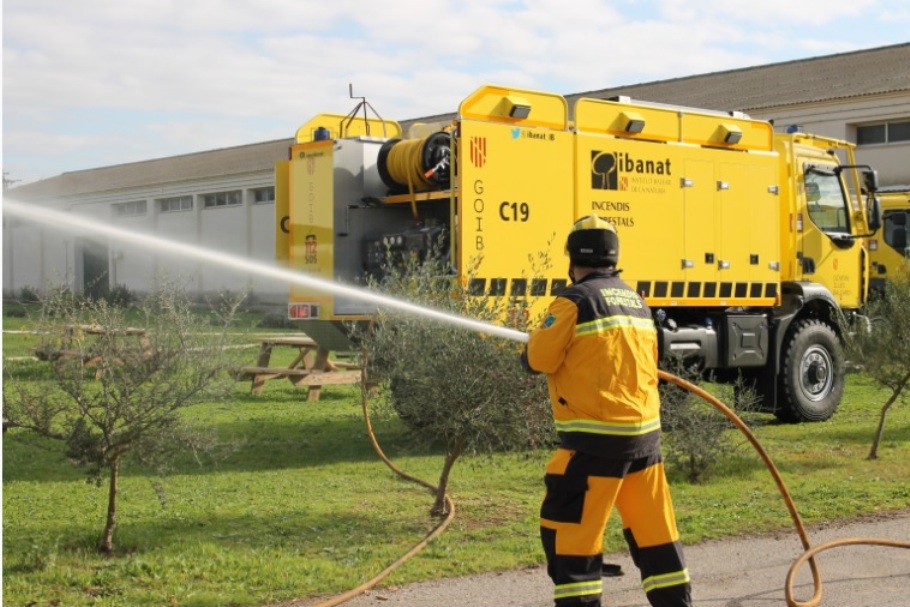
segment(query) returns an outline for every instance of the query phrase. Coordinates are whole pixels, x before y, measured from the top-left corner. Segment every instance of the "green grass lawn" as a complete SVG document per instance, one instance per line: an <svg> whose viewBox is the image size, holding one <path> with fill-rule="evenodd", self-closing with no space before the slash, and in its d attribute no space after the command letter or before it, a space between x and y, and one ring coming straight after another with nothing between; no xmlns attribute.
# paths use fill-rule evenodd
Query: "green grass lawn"
<svg viewBox="0 0 910 607"><path fill-rule="evenodd" d="M215 426L222 440L237 442L239 449L221 461L199 465L186 453L169 476L159 476L133 466L123 472L115 556L102 556L93 551L103 527L107 488L85 483L82 473L66 462L61 446L15 427L3 436L3 601L5 605L179 606L256 605L339 593L363 583L407 551L440 521L428 514L434 500L425 488L397 477L375 456L365 431L357 387L325 386L320 402L306 402L306 390L273 380L258 397L249 394L250 382L238 382L231 399L198 405L187 412L197 421ZM910 508L910 408L899 405L892 410L878 461L866 460L884 394L861 375L851 375L842 407L830 422L784 426L762 417L754 430L781 470L805 522L810 523ZM456 464L449 489L457 510L453 524L436 540L384 582L392 584L532 565L542 561L537 534L537 512L542 494L542 470L549 451L466 457ZM705 485L691 485L670 473L683 541L690 545L710 538L789 528L790 518L769 474L748 445L741 447ZM435 484L444 461L439 450L416 448L396 418L373 419L377 437L388 456L403 470ZM607 531L607 552L624 548L616 520ZM3 338L6 357L28 349L27 340Z"/></svg>

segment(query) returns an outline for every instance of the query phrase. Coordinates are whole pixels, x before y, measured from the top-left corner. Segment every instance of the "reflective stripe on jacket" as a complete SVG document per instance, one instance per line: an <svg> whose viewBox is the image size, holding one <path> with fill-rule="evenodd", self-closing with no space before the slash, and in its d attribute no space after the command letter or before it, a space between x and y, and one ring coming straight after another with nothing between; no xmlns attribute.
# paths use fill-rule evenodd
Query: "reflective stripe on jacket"
<svg viewBox="0 0 910 607"><path fill-rule="evenodd" d="M618 271L592 273L560 294L551 304L542 327L531 332L527 350L528 363L533 370L548 374L548 382L555 423L563 447L609 457L642 457L659 451L660 424L657 367L657 336L649 309L643 300L618 277Z"/></svg>

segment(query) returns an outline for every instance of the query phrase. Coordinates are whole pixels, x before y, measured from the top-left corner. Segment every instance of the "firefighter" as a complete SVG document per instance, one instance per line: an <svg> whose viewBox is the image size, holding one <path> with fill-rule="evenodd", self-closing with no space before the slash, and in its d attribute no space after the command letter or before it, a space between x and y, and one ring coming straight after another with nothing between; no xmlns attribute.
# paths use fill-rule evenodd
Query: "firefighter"
<svg viewBox="0 0 910 607"><path fill-rule="evenodd" d="M550 305L542 326L531 333L521 361L530 372L547 373L553 416L561 443L547 465L545 475L546 492L541 508L540 533L549 576L553 580L555 607L601 606L603 533L614 505L618 510L632 559L641 572L642 586L652 607L691 606L690 585L661 456L656 332L648 306L639 295L621 280L617 266L620 241L610 222L592 215L576 221L565 245L570 259L569 274L573 284L559 294Z"/></svg>

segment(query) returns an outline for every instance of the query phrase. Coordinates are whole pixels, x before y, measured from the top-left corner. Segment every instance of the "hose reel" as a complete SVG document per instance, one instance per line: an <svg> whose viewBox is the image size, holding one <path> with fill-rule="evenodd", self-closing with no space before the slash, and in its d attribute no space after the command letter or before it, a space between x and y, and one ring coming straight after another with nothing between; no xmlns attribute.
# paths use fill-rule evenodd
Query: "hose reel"
<svg viewBox="0 0 910 607"><path fill-rule="evenodd" d="M436 132L424 138L418 139L392 139L384 143L380 148L377 159L377 167L382 181L393 193L416 192L448 188L450 184L451 169L451 135L446 132Z"/></svg>

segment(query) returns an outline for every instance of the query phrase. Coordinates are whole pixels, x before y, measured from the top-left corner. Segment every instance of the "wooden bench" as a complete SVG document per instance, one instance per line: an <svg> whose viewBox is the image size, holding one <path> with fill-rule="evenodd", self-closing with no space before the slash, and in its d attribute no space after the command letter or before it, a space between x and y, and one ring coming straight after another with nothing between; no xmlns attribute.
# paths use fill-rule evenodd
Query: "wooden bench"
<svg viewBox="0 0 910 607"><path fill-rule="evenodd" d="M238 367L234 369L234 377L239 380L252 380L251 394L261 394L266 382L275 379L288 379L295 387L308 387L307 401L315 401L319 399L322 386L329 385L355 384L360 382L361 378L360 366L353 362L330 360L330 352L305 335L282 335L259 338L256 341L261 344L256 365ZM297 348L297 355L288 366L270 366L272 351L277 347Z"/></svg>

